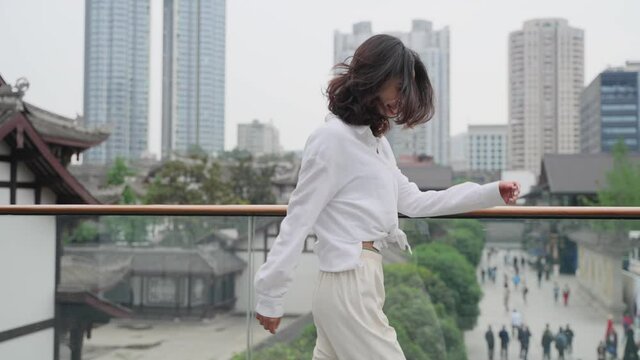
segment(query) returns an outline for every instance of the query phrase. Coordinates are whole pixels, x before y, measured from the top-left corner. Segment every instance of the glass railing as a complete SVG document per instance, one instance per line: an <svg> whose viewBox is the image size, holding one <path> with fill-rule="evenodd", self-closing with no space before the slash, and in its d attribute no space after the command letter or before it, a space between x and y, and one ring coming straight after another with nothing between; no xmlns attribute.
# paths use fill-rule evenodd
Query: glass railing
<svg viewBox="0 0 640 360"><path fill-rule="evenodd" d="M0 271L3 287L0 305L0 359L311 359L316 337L311 308L319 265L313 251L315 236L308 236L284 304L285 315L276 335L271 335L255 321L253 279L277 236L286 206L65 206L0 206L0 223L4 233L0 246ZM407 359L488 359L487 332L490 326L496 360L500 356L501 338L509 337L508 356L515 359L528 342L528 357L543 357L543 337L549 340L551 356L556 358L563 343L568 359L596 359L598 344L614 337L606 325L610 317L617 337L617 355L622 357L627 339L626 329L637 329L636 304L640 304L640 268L638 236L640 208L504 207L437 219L399 219L412 246L413 256L394 247L383 250L386 297L384 310Z"/></svg>

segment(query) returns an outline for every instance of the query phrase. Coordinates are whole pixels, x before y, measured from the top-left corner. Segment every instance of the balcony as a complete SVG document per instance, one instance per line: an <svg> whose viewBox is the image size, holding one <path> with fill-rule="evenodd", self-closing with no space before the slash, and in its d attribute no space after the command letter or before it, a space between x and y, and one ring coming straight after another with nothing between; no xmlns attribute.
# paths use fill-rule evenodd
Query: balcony
<svg viewBox="0 0 640 360"><path fill-rule="evenodd" d="M315 337L311 313L311 300L318 269L313 249L315 238L312 233L307 239L293 281L285 299L285 316L276 335L269 334L254 320L253 278L278 234L280 221L286 212L286 206L144 206L43 205L0 207L0 219L5 236L0 248L4 292L0 321L0 359L288 359L311 358ZM576 334L573 349L573 358L593 358L608 317L612 315L619 335L623 340L622 313L634 310L638 291L637 255L640 208L572 207L504 207L434 219L400 218L400 222L414 249L413 257L394 248L383 250L387 298L384 309L408 358L483 359L486 353L485 332L490 325L496 337L503 325L511 334L511 313L517 309L533 335L529 353L534 358L541 357L540 339L547 323L554 335L568 324ZM514 337L509 349L511 357L517 356L520 346ZM563 304L562 292L569 288L568 305ZM505 281L510 289L507 301L504 288ZM554 301L554 287L560 295Z"/></svg>

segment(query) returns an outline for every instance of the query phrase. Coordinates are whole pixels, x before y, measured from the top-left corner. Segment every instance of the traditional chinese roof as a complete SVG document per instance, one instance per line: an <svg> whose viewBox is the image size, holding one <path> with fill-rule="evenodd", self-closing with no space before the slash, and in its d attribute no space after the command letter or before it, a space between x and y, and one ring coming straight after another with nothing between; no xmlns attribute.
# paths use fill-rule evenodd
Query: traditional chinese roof
<svg viewBox="0 0 640 360"><path fill-rule="evenodd" d="M76 124L74 120L54 114L22 101L22 92L13 90L0 76L0 140L5 141L13 150L13 156L24 163L36 177L41 185L49 188L57 195L58 203L79 203L94 204L99 203L65 167L72 153L78 153L105 140L108 134L101 130L90 131Z"/></svg>
<svg viewBox="0 0 640 360"><path fill-rule="evenodd" d="M144 247L137 248L133 247L107 246L93 247L66 247L65 249L65 256L71 256L75 259L84 258L82 262L75 260L79 264L86 262L100 269L100 273L105 272L112 273L108 276L104 275L95 276L94 283L106 286L109 282L107 278L117 277L118 273L122 275L121 268L139 275L188 274L206 276L219 276L240 271L246 267L246 263L234 254L223 249L209 249L205 247L190 248ZM82 265L74 270L69 270L69 274L81 271ZM64 275L68 273L63 270L62 275L62 283L68 282ZM105 280L100 276L106 276Z"/></svg>
<svg viewBox="0 0 640 360"><path fill-rule="evenodd" d="M89 129L80 124L81 118L75 119L68 118L48 111L29 103L24 102L24 106L26 115L38 132L48 144L56 144L84 150L97 145L109 138L110 132L107 128Z"/></svg>
<svg viewBox="0 0 640 360"><path fill-rule="evenodd" d="M606 175L613 168L614 160L612 154L606 153L598 153L596 154L548 154L543 157L541 174L540 176L539 187L547 188L553 194L585 194L583 195L595 194L607 184ZM630 162L640 165L640 154L629 154Z"/></svg>

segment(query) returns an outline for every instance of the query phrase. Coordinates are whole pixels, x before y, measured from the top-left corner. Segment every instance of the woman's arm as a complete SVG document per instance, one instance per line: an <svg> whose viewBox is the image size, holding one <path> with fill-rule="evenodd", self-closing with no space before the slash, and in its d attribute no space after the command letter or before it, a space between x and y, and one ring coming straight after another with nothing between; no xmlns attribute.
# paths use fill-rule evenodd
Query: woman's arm
<svg viewBox="0 0 640 360"><path fill-rule="evenodd" d="M495 182L483 185L467 182L453 186L445 190L439 191L420 191L415 183L410 182L406 176L396 167L395 174L398 185L398 211L403 214L410 217L428 217L462 213L496 206L505 205L505 200L502 195L500 189L500 182Z"/></svg>

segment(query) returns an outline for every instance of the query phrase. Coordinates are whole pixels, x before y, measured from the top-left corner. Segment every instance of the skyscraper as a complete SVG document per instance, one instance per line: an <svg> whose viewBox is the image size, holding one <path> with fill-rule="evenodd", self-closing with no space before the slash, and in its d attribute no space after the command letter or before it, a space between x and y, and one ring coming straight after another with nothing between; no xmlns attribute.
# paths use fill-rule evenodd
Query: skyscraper
<svg viewBox="0 0 640 360"><path fill-rule="evenodd" d="M448 27L435 31L430 21L422 20L413 20L411 31L407 33L395 32L387 33L402 40L405 45L415 51L425 64L433 87L436 101L436 111L432 120L411 130L406 130L394 125L387 137L390 142L396 157L406 156L427 155L432 156L437 164L449 164L449 31ZM354 23L353 34L344 34L336 31L334 35L334 63L346 61L355 51L358 46L368 38L373 35L370 22Z"/></svg>
<svg viewBox="0 0 640 360"><path fill-rule="evenodd" d="M617 141L622 140L630 151L640 151L640 62L627 62L626 66L607 69L596 77L583 92L581 98L581 153L595 153L611 151Z"/></svg>
<svg viewBox="0 0 640 360"><path fill-rule="evenodd" d="M225 13L226 5L225 0L164 0L163 76L162 143L162 155L165 159L175 153L184 153L197 147L209 154L224 150L225 62Z"/></svg>
<svg viewBox="0 0 640 360"><path fill-rule="evenodd" d="M527 169L539 175L542 156L548 153L578 153L580 148L579 115L580 94L583 88L584 68L584 35L581 29L570 27L566 19L534 19L524 23L523 29L511 33L509 37L509 136L508 169Z"/></svg>
<svg viewBox="0 0 640 360"><path fill-rule="evenodd" d="M108 1L86 0L85 7L84 111L85 125L89 127L100 127L105 126L111 128L111 135L106 142L86 152L83 156L83 163L105 164L118 157L137 158L147 150L149 81L149 49L150 13L148 0L120 0Z"/></svg>

